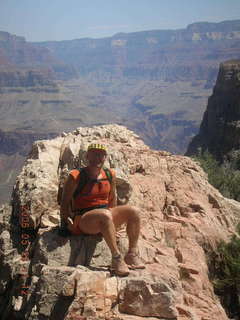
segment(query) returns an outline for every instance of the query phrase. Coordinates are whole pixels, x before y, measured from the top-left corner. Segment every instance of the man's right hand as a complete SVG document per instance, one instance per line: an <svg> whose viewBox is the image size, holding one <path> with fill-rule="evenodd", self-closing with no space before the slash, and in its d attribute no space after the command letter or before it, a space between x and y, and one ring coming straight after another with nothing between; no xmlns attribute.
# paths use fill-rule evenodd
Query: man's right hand
<svg viewBox="0 0 240 320"><path fill-rule="evenodd" d="M65 223L66 225L68 222L68 214L64 213L66 214L62 213L61 214L61 221Z"/></svg>
<svg viewBox="0 0 240 320"><path fill-rule="evenodd" d="M75 191L77 184L76 182L70 174L66 181L64 186L63 191L60 208L60 211L61 221L64 221L67 225L68 223L68 218L70 217L71 213L71 203L74 191Z"/></svg>
<svg viewBox="0 0 240 320"><path fill-rule="evenodd" d="M67 219L67 224L66 222L67 228L71 233L73 226L73 221L69 216Z"/></svg>

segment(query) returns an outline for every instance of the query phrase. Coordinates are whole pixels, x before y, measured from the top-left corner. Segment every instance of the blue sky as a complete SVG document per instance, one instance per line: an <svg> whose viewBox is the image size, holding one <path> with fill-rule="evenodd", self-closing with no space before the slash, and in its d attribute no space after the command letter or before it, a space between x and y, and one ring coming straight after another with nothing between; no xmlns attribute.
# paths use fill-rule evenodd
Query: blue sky
<svg viewBox="0 0 240 320"><path fill-rule="evenodd" d="M0 30L23 36L29 41L64 40L89 37L94 38L100 38L114 35L119 32L131 32L156 29L172 29L185 28L188 24L201 21L216 22L227 20L240 19L240 0L90 0L86 1L82 0L0 0Z"/></svg>

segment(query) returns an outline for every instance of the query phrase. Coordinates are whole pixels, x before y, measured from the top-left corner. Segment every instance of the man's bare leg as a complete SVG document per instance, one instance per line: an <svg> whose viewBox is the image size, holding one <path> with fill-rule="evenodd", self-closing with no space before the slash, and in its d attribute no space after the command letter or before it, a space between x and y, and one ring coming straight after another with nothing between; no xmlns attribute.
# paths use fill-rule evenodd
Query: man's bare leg
<svg viewBox="0 0 240 320"><path fill-rule="evenodd" d="M133 206L123 205L125 206L119 206L115 207L111 210L113 217L113 221L116 228L126 223L127 227L126 229L129 241L129 247L128 252L125 258L125 260L128 264L134 268L140 268L140 269L144 268L144 265L140 263L138 256L138 241L140 233L140 213L138 208Z"/></svg>
<svg viewBox="0 0 240 320"><path fill-rule="evenodd" d="M120 254L119 250L117 246L116 237L116 232L111 215L110 211L103 209L97 209L89 211L83 215L80 221L80 228L83 233L92 234L98 234L100 231L103 236L112 254L113 255Z"/></svg>
<svg viewBox="0 0 240 320"><path fill-rule="evenodd" d="M121 257L120 252L117 245L116 236L116 232L114 224L112 215L110 211L105 209L95 209L85 213L80 220L80 228L83 233L92 234L96 234L101 233L109 248L112 254L114 268L117 274L123 276L129 274L128 268L124 261Z"/></svg>
<svg viewBox="0 0 240 320"><path fill-rule="evenodd" d="M129 241L129 252L136 252L140 231L140 217L138 208L137 208L133 206L124 205L122 206L118 206L111 209L111 210L113 217L113 221L116 228L117 228L123 224L124 224L128 225L126 229Z"/></svg>
<svg viewBox="0 0 240 320"><path fill-rule="evenodd" d="M101 232L105 240L111 251L113 257L120 254L119 250L117 246L116 237L116 229L123 224L127 224L127 233L129 241L129 249L127 254L125 258L126 262L131 266L135 268L142 268L145 266L139 262L138 255L137 245L138 241L140 232L140 217L138 208L131 206L126 205L124 206L118 206L111 209L111 211L104 209L95 209L88 212L83 215L80 221L80 228L84 233L91 234L96 234Z"/></svg>

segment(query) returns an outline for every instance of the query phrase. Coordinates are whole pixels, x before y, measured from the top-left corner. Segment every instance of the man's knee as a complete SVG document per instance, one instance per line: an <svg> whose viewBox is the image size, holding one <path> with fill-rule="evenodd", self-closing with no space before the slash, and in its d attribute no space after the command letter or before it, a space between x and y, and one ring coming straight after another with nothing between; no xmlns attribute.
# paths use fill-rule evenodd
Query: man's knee
<svg viewBox="0 0 240 320"><path fill-rule="evenodd" d="M140 209L138 207L134 206L130 206L133 217L138 218L136 219L140 219Z"/></svg>
<svg viewBox="0 0 240 320"><path fill-rule="evenodd" d="M130 206L131 209L134 214L139 215L140 213L140 209L136 206Z"/></svg>
<svg viewBox="0 0 240 320"><path fill-rule="evenodd" d="M126 223L132 222L135 223L139 223L140 221L140 211L138 207L134 206L126 205L121 205L123 206L119 206L115 207L111 210L113 218L114 225L118 228L120 226Z"/></svg>
<svg viewBox="0 0 240 320"><path fill-rule="evenodd" d="M112 222L113 220L113 218L110 210L104 209L105 210L101 210L101 214L99 216L100 223L107 224Z"/></svg>
<svg viewBox="0 0 240 320"><path fill-rule="evenodd" d="M129 206L128 210L129 214L129 218L132 219L136 220L140 220L140 209L138 207L134 206Z"/></svg>

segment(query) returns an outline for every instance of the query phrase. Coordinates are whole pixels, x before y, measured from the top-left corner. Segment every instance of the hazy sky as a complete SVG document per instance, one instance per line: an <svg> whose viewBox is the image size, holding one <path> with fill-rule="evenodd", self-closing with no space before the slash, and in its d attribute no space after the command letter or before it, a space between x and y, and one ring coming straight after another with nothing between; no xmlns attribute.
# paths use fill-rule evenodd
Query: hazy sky
<svg viewBox="0 0 240 320"><path fill-rule="evenodd" d="M111 36L119 32L130 32L157 29L172 29L185 28L188 24L201 21L218 22L225 20L240 19L240 0L90 0L86 1L82 0L0 0L0 30L23 36L29 41L62 40L81 38L87 37L96 38Z"/></svg>

